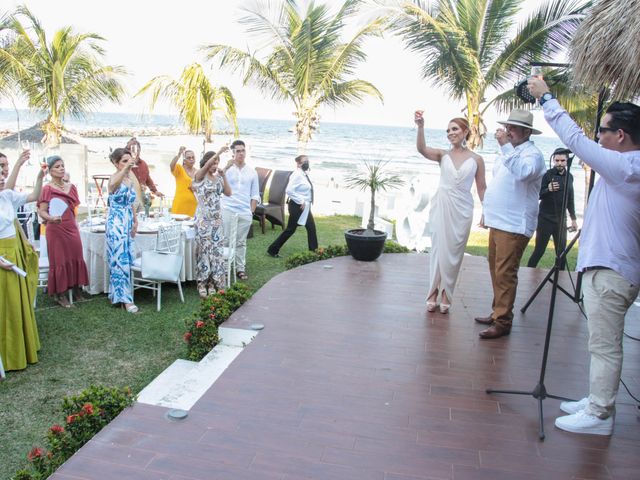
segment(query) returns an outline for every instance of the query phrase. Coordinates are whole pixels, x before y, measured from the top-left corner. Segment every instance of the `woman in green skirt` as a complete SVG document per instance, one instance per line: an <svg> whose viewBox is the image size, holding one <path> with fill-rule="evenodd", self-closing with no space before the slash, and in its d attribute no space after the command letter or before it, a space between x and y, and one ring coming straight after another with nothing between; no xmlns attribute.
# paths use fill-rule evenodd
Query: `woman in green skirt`
<svg viewBox="0 0 640 480"><path fill-rule="evenodd" d="M0 293L0 353L5 371L25 369L27 364L36 363L38 359L37 355L40 345L34 310L34 304L38 275L38 257L26 239L16 219L16 209L25 204L37 200L41 190L44 171L39 171L35 187L30 194L15 192L13 188L20 168L29 158L29 151L25 150L21 155L8 179L0 172ZM27 272L25 276L19 272ZM0 158L5 156L0 153Z"/></svg>

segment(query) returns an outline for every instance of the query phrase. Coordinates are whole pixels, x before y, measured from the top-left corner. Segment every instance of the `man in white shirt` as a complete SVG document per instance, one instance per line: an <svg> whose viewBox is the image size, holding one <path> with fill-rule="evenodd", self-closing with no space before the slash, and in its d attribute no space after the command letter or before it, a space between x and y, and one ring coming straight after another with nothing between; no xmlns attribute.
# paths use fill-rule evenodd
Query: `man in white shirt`
<svg viewBox="0 0 640 480"><path fill-rule="evenodd" d="M286 193L289 198L288 205L289 218L286 228L274 242L267 248L267 254L273 257L279 257L279 252L284 244L295 232L298 226L305 226L307 231L308 247L311 252L318 248L318 243L315 224L311 210L314 198L313 186L307 172L309 169L309 158L305 155L300 155L295 158L296 165L296 169L290 177L286 189Z"/></svg>
<svg viewBox="0 0 640 480"><path fill-rule="evenodd" d="M583 272L583 290L589 337L590 366L589 377L589 396L575 402L563 402L559 408L570 415L557 418L555 424L559 428L573 433L611 435L614 427L615 403L620 381L623 361L623 337L626 313L640 292L640 106L631 103L613 102L600 121L597 143L587 137L555 98L543 80L531 78L528 83L532 95L540 100L546 120L566 146L570 149L599 176L590 195L581 236L576 270Z"/></svg>
<svg viewBox="0 0 640 480"><path fill-rule="evenodd" d="M530 139L531 134L540 134L540 131L533 128L533 115L527 111L515 109L511 113L508 120L500 122L506 129L498 129L495 136L501 148L501 155L496 158L492 180L485 193L483 204L483 224L490 229L488 258L493 290L492 314L487 317L476 317L474 321L490 326L479 333L480 339L494 339L510 334L518 280L517 276L520 262L525 249L536 228L538 212L538 201L541 181L546 169L543 155Z"/></svg>
<svg viewBox="0 0 640 480"><path fill-rule="evenodd" d="M253 213L260 199L259 190L259 181L257 173L254 168L247 166L245 162L246 154L246 146L242 140L236 140L229 146L233 156L224 169L226 176L232 192L231 196L223 196L221 200L222 210L223 226L225 237L229 237L230 226L233 214L238 214L238 222L235 261L236 261L237 277L242 280L248 279L246 272L246 241L253 217Z"/></svg>

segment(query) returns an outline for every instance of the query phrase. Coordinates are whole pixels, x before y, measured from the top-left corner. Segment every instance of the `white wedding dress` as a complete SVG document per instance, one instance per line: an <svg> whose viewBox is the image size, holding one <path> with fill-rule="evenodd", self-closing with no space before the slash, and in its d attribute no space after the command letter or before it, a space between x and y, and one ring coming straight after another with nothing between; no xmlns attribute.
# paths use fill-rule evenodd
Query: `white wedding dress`
<svg viewBox="0 0 640 480"><path fill-rule="evenodd" d="M473 216L474 203L471 191L477 169L477 163L473 157L468 157L457 170L449 154L444 154L440 163L441 173L439 187L432 201L430 212L430 225L432 246L430 252L430 284L428 292L428 297L436 290L445 291L449 300L452 299L457 278L470 232Z"/></svg>

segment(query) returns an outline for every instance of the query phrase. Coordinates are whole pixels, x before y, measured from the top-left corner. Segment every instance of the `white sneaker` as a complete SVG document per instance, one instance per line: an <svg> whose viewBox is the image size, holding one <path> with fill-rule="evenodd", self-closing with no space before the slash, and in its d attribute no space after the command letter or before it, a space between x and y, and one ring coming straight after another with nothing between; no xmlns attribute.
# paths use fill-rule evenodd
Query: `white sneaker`
<svg viewBox="0 0 640 480"><path fill-rule="evenodd" d="M589 402L588 397L586 397L578 401L573 402L569 401L562 402L560 405L560 409L564 412L570 414L574 414L579 412L583 410L588 406Z"/></svg>
<svg viewBox="0 0 640 480"><path fill-rule="evenodd" d="M555 426L559 429L574 433L584 434L605 435L611 435L613 431L613 417L609 417L605 419L601 419L594 415L585 412L587 411L583 410L571 415L560 417L555 420Z"/></svg>

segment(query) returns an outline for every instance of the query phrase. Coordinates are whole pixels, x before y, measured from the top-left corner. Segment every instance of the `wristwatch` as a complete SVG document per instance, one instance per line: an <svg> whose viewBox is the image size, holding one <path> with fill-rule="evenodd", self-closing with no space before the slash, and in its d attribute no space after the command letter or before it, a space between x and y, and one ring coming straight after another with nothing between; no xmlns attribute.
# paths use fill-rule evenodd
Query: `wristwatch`
<svg viewBox="0 0 640 480"><path fill-rule="evenodd" d="M540 97L539 101L540 105L544 105L544 103L550 100L555 98L555 96L550 92L546 92Z"/></svg>

